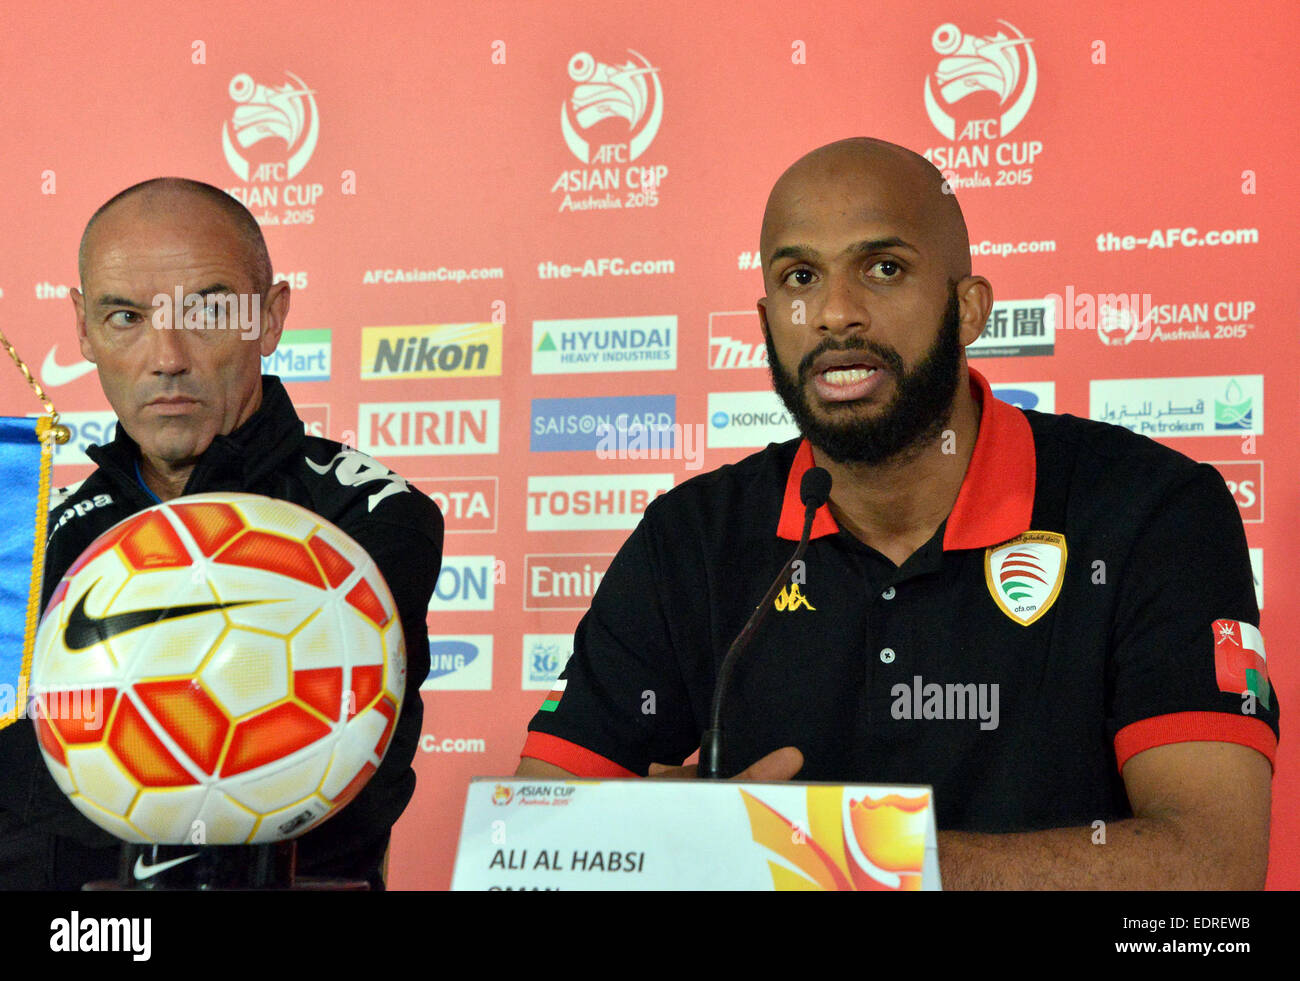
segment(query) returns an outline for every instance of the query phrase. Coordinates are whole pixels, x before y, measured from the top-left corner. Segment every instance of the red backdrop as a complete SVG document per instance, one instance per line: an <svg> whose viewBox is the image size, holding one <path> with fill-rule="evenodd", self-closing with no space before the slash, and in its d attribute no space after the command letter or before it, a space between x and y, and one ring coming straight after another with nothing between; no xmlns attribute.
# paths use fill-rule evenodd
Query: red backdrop
<svg viewBox="0 0 1300 981"><path fill-rule="evenodd" d="M276 270L296 287L279 372L314 431L359 445L439 497L447 514L446 569L428 620L440 674L428 691L417 795L397 828L390 880L396 888L446 888L468 778L513 771L526 724L568 653L567 641L600 571L626 535L646 495L785 434L774 409L767 390L753 302L763 289L753 256L764 197L779 172L808 149L847 135L875 135L926 152L950 174L999 306L976 365L1007 398L1053 410L1123 422L1222 468L1240 503L1260 585L1270 670L1284 706L1297 706L1295 553L1297 354L1293 286L1282 272L1295 255L1294 118L1282 108L1295 81L1296 6L1258 3L1236 18L1214 3L990 4L931 0L891 7L831 0L795 18L783 3L320 4L220 3L195 7L140 0L127 6L53 3L7 14L1 41L0 322L78 432L54 472L59 485L89 472L77 448L106 438L108 408L93 373L80 368L66 288L76 284L75 246L88 214L116 190L153 175L183 174L231 189L262 219ZM707 446L696 460L606 459L594 452L593 421L625 412L703 429ZM1276 770L1270 886L1300 888L1300 825L1294 740L1283 739ZM0 368L5 412L38 411L16 372ZM1135 317L1101 294L1146 295ZM582 514L583 492L604 492L596 516ZM1055 332L1032 329L1068 307ZM562 357L606 345L593 361Z"/></svg>

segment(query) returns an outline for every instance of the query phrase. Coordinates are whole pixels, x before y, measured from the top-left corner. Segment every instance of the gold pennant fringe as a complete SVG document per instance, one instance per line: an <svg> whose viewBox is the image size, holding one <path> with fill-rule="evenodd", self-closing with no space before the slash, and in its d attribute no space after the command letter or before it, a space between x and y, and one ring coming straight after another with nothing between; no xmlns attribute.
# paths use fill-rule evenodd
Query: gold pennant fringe
<svg viewBox="0 0 1300 981"><path fill-rule="evenodd" d="M34 546L25 616L23 657L18 689L12 712L0 716L0 729L25 715L32 658L40 614L40 596L44 564L50 488L54 445L67 443L70 439L70 430L59 422L59 416L51 401L2 331L0 331L0 344L8 353L47 412L35 420L35 432L41 444L41 457L35 524Z"/></svg>
<svg viewBox="0 0 1300 981"><path fill-rule="evenodd" d="M66 444L72 435L67 427L59 423L59 415L43 389L2 331L0 329L0 344L8 353L24 377L33 392L43 405L48 416L48 424L44 430L38 425L38 434L46 444L51 439L60 445Z"/></svg>

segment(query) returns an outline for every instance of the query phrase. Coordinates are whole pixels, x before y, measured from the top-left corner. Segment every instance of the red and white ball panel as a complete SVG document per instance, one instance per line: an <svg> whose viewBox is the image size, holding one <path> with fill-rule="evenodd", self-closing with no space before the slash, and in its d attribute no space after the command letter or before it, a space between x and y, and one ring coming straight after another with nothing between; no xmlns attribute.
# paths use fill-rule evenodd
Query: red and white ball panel
<svg viewBox="0 0 1300 981"><path fill-rule="evenodd" d="M134 515L96 539L58 585L38 631L32 678L38 739L55 780L84 815L121 838L133 841L231 843L274 841L304 832L354 797L381 762L397 720L405 683L404 641L394 600L372 560L353 540L315 514L286 502L245 494L211 494L181 498Z"/></svg>

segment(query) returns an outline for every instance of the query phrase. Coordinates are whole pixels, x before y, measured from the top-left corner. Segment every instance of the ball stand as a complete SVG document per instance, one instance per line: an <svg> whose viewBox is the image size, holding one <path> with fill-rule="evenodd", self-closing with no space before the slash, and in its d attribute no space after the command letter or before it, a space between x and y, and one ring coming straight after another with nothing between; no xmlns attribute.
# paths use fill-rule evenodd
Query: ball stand
<svg viewBox="0 0 1300 981"><path fill-rule="evenodd" d="M361 880L296 877L296 843L290 840L271 844L210 846L123 843L117 879L89 882L82 887L87 891L207 891L230 890L305 891L367 891L370 884Z"/></svg>

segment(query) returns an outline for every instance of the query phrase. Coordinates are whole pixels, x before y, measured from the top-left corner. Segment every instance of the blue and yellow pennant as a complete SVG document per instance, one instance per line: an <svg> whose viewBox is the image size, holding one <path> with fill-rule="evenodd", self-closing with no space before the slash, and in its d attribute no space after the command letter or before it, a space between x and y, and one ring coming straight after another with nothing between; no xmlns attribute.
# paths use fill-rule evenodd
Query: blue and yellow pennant
<svg viewBox="0 0 1300 981"><path fill-rule="evenodd" d="M0 729L23 717L34 642L40 611L41 580L44 558L53 444L45 437L52 425L50 417L0 417L0 511L11 525L0 536Z"/></svg>

